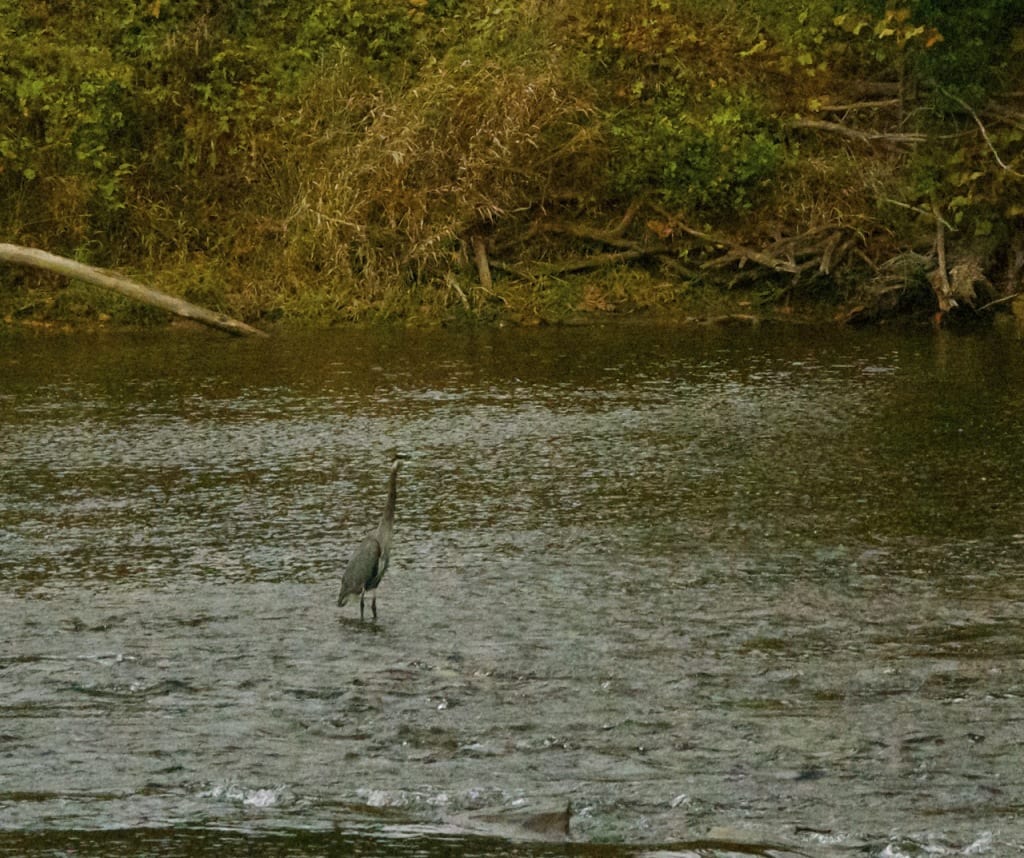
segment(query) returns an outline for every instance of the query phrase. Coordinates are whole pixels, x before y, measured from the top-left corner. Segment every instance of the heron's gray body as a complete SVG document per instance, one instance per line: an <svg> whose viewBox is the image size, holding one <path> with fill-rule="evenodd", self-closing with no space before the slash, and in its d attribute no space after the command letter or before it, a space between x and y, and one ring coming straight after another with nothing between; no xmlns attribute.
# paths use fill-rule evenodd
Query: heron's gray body
<svg viewBox="0 0 1024 858"><path fill-rule="evenodd" d="M383 515L376 529L362 540L350 559L343 575L338 605L343 606L351 595L360 595L360 616L364 614L365 593L372 593L371 607L373 616L377 617L376 602L376 590L388 568L397 495L397 476L402 460L396 457L392 464L388 487L388 496Z"/></svg>

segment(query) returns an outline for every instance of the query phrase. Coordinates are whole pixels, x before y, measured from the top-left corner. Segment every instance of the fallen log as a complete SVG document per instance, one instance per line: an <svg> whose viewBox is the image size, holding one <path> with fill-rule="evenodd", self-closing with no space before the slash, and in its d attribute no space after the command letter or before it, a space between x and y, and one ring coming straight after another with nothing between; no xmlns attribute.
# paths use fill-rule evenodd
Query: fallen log
<svg viewBox="0 0 1024 858"><path fill-rule="evenodd" d="M610 266L643 258L652 255L658 251L630 250L617 252L599 253L588 256L553 262L536 262L528 269L503 263L497 260L490 260L490 268L507 272L525 280L535 280L539 278L557 276Z"/></svg>
<svg viewBox="0 0 1024 858"><path fill-rule="evenodd" d="M215 312L143 285L124 277L63 257L33 248L16 245L0 243L0 261L33 267L59 274L67 277L114 290L132 299L235 335L266 336L264 332L223 314Z"/></svg>

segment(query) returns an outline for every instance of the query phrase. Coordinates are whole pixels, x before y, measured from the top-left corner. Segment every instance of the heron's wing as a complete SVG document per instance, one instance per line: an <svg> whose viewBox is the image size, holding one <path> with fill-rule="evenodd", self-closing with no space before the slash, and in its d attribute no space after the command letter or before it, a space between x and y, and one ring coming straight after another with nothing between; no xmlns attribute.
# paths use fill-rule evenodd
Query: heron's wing
<svg viewBox="0 0 1024 858"><path fill-rule="evenodd" d="M366 585L370 589L375 589L379 584L388 568L389 562L389 551L386 547L382 552L378 566L377 572L371 581Z"/></svg>
<svg viewBox="0 0 1024 858"><path fill-rule="evenodd" d="M368 582L377 576L381 554L381 547L375 535L370 535L364 538L351 557L343 575L341 592L339 600L350 594L357 594L362 592Z"/></svg>

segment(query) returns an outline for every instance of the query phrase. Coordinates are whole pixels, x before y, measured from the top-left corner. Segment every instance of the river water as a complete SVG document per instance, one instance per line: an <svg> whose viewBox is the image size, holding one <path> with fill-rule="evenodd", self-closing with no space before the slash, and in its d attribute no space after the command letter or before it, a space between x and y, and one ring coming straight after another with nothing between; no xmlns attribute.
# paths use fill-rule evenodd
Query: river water
<svg viewBox="0 0 1024 858"><path fill-rule="evenodd" d="M1012 337L763 328L752 330L626 327L450 332L347 330L246 341L184 331L48 337L0 336L0 855L396 855L441 856L1015 855L1024 852L1023 675L1024 350ZM413 455L401 474L392 565L378 593L379 620L334 603L347 554L380 517L392 449Z"/></svg>

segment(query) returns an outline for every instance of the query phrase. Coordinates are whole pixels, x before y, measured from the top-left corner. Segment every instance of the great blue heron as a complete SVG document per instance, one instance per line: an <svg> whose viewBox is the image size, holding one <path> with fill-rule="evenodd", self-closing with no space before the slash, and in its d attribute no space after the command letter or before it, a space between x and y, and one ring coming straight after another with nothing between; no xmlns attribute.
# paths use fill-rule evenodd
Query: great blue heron
<svg viewBox="0 0 1024 858"><path fill-rule="evenodd" d="M342 607L351 595L359 594L360 598L360 618L364 617L366 593L371 593L371 607L373 618L377 618L376 591L388 567L392 536L397 493L397 475L405 457L396 453L391 464L386 505L381 519L376 529L364 538L351 557L344 572L337 604Z"/></svg>

